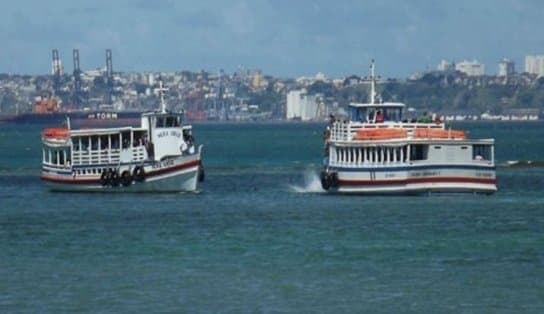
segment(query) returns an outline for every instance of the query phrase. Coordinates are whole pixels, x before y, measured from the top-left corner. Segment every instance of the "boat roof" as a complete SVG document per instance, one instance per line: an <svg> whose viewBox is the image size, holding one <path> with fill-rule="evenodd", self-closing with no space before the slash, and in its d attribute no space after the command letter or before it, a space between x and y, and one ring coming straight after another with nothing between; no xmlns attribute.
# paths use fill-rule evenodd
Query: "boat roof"
<svg viewBox="0 0 544 314"><path fill-rule="evenodd" d="M185 114L182 112L178 112L178 113L167 111L163 112L159 111L151 111L153 112L148 112L142 113L142 116L182 116Z"/></svg>
<svg viewBox="0 0 544 314"><path fill-rule="evenodd" d="M357 108L404 108L406 104L395 102L385 102L383 103L350 103L349 106Z"/></svg>
<svg viewBox="0 0 544 314"><path fill-rule="evenodd" d="M80 129L71 129L70 131L70 135L74 136L75 135L99 135L116 134L120 132L127 131L135 130L136 131L142 131L147 130L137 127L133 127L129 126L127 127L105 128Z"/></svg>

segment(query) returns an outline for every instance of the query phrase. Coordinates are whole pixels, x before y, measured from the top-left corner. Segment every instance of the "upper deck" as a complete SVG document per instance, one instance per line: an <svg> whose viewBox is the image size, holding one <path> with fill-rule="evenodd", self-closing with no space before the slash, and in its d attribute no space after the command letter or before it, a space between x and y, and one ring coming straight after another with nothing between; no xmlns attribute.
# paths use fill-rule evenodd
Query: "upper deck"
<svg viewBox="0 0 544 314"><path fill-rule="evenodd" d="M358 141L355 137L360 130L370 130L399 129L403 129L407 131L407 137L410 138L414 133L414 129L428 129L445 130L445 126L444 123L431 123L409 122L401 122L403 121L395 122L391 121L380 123L357 122L353 121L336 121L329 126L330 136L329 141Z"/></svg>

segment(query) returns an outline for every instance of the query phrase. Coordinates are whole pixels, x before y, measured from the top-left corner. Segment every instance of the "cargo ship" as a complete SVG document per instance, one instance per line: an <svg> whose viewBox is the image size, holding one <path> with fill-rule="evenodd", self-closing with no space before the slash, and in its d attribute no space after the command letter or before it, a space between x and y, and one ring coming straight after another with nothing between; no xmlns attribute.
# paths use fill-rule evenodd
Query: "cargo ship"
<svg viewBox="0 0 544 314"><path fill-rule="evenodd" d="M67 111L61 110L56 99L52 97L40 97L34 102L31 112L15 115L5 115L0 118L0 121L9 123L26 124L57 125L62 124L68 117L72 124L82 127L111 126L122 125L128 125L135 126L139 125L142 112L138 111L93 110L81 110Z"/></svg>

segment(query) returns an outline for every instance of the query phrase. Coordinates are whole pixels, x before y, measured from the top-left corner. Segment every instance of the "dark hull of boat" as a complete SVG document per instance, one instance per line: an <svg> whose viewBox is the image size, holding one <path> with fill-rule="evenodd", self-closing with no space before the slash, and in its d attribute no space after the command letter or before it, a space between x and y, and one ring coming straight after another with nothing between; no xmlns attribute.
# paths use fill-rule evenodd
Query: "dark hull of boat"
<svg viewBox="0 0 544 314"><path fill-rule="evenodd" d="M6 122L20 124L35 124L56 126L57 125L62 125L69 117L71 125L82 127L96 127L119 126L140 126L141 112L133 111L107 112L97 111L95 112L63 112L46 114L28 113L7 117L2 121Z"/></svg>

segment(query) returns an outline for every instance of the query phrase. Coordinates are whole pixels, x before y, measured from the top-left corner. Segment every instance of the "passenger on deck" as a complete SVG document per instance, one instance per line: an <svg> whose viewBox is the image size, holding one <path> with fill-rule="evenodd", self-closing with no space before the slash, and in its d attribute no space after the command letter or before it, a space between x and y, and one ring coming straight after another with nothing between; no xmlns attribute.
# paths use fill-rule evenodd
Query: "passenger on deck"
<svg viewBox="0 0 544 314"><path fill-rule="evenodd" d="M336 123L336 119L334 115L332 114L330 114L329 117L329 123L330 125L334 124L335 121Z"/></svg>
<svg viewBox="0 0 544 314"><path fill-rule="evenodd" d="M424 111L423 116L419 117L417 121L419 123L428 123L432 122L431 117L428 116L427 112L425 112Z"/></svg>
<svg viewBox="0 0 544 314"><path fill-rule="evenodd" d="M381 110L379 110L376 112L375 121L377 123L383 123L384 121L384 117Z"/></svg>
<svg viewBox="0 0 544 314"><path fill-rule="evenodd" d="M367 120L370 124L374 119L374 115L375 115L374 109L370 109L368 115Z"/></svg>

